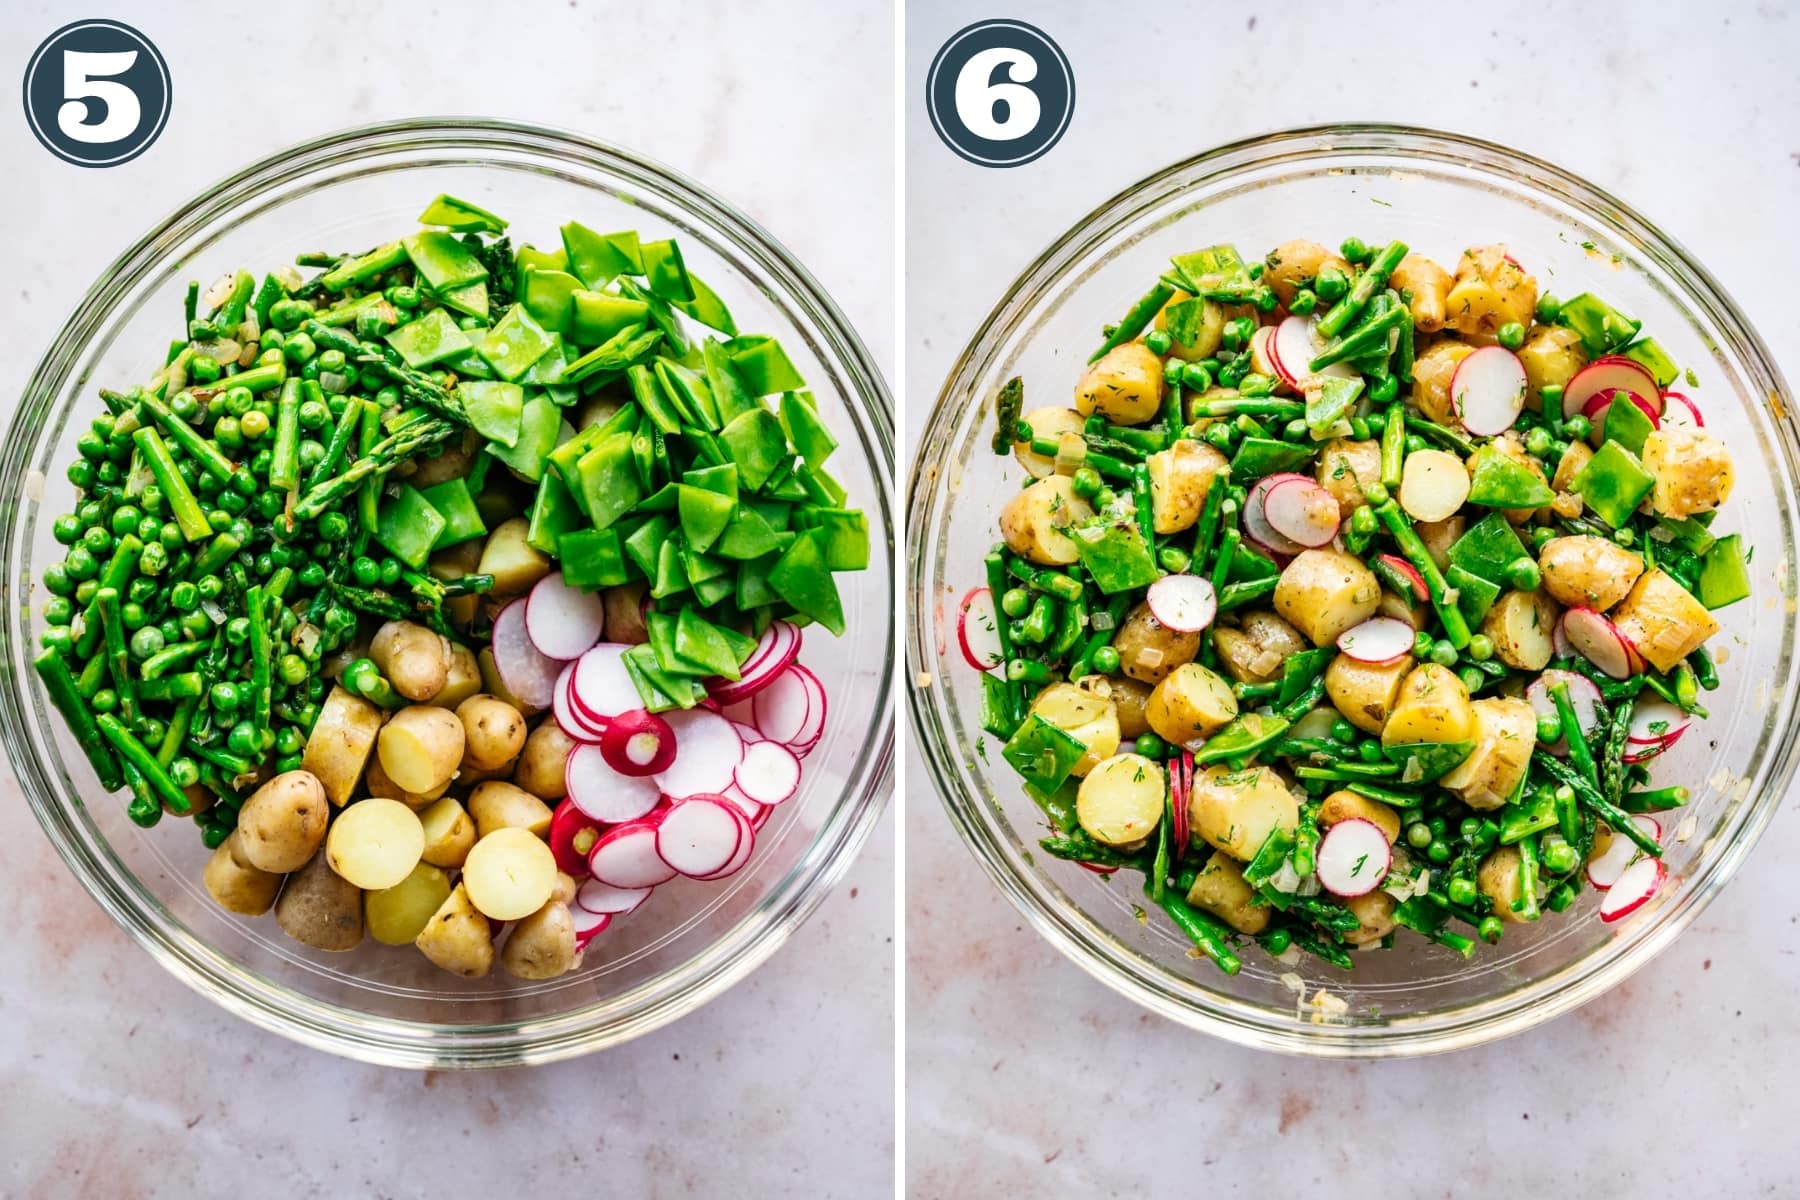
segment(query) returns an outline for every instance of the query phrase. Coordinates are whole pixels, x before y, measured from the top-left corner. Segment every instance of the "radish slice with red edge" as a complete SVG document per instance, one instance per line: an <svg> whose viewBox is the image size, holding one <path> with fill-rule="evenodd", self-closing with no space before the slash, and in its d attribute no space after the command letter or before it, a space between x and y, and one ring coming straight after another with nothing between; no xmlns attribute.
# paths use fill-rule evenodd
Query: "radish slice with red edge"
<svg viewBox="0 0 1800 1200"><path fill-rule="evenodd" d="M678 752L677 737L667 720L642 708L618 716L611 721L598 745L609 766L622 775L633 776L655 775L667 769L673 762Z"/></svg>
<svg viewBox="0 0 1800 1200"><path fill-rule="evenodd" d="M1216 598L1212 585L1207 579L1191 574L1172 574L1161 577L1149 586L1145 599L1151 613L1159 623L1171 630L1181 633L1196 633L1210 626L1216 614Z"/></svg>
<svg viewBox="0 0 1800 1200"><path fill-rule="evenodd" d="M677 749L672 762L654 777L663 794L677 800L694 795L714 795L732 783L735 770L742 760L744 748L732 722L720 714L700 709L668 712L666 719L675 736Z"/></svg>
<svg viewBox="0 0 1800 1200"><path fill-rule="evenodd" d="M783 744L772 741L762 741L746 747L734 775L735 784L745 797L759 804L771 805L780 803L792 797L798 789L801 778L801 765L797 756Z"/></svg>
<svg viewBox="0 0 1800 1200"><path fill-rule="evenodd" d="M1599 687L1585 676L1575 672L1556 669L1544 670L1526 689L1524 696L1539 720L1558 719L1560 715L1549 689L1557 683L1566 683L1570 702L1584 736L1591 742L1602 734L1605 716ZM1560 739L1544 748L1559 757L1568 755L1566 738Z"/></svg>
<svg viewBox="0 0 1800 1200"><path fill-rule="evenodd" d="M718 793L720 797L736 807L754 822L765 817L770 806L750 799L735 783Z"/></svg>
<svg viewBox="0 0 1800 1200"><path fill-rule="evenodd" d="M1635 765L1656 757L1674 746L1690 727L1690 718L1678 707L1664 701L1656 700L1648 702L1634 711L1627 738L1623 761Z"/></svg>
<svg viewBox="0 0 1800 1200"><path fill-rule="evenodd" d="M734 682L715 677L706 681L706 686L712 699L723 705L745 702L751 698L797 658L802 644L801 630L790 622L775 620L766 630L756 648L739 668L740 678Z"/></svg>
<svg viewBox="0 0 1800 1200"><path fill-rule="evenodd" d="M1664 406L1661 420L1664 425L1679 427L1704 427L1705 423L1703 415L1695 402L1683 393L1674 391L1665 391L1663 395Z"/></svg>
<svg viewBox="0 0 1800 1200"><path fill-rule="evenodd" d="M795 663L790 669L797 674L808 693L808 718L798 734L788 745L801 759L808 755L822 736L827 711L827 703L823 685L811 671L802 664Z"/></svg>
<svg viewBox="0 0 1800 1200"><path fill-rule="evenodd" d="M1362 622L1341 634L1335 643L1339 651L1358 662L1374 664L1391 662L1411 652L1416 640L1416 633L1409 623L1391 617L1374 617Z"/></svg>
<svg viewBox="0 0 1800 1200"><path fill-rule="evenodd" d="M1622 356L1612 355L1600 358L1576 373L1565 387L1563 395L1563 416L1565 420L1583 412L1590 399L1599 394L1622 390L1644 398L1656 397L1654 416L1661 416L1661 394L1651 373L1639 363Z"/></svg>
<svg viewBox="0 0 1800 1200"><path fill-rule="evenodd" d="M662 860L677 873L695 878L711 875L726 868L736 856L748 830L748 819L739 809L717 796L696 796L676 802L657 825L656 850Z"/></svg>
<svg viewBox="0 0 1800 1200"><path fill-rule="evenodd" d="M1629 679L1638 658L1635 649L1613 623L1602 614L1590 608L1580 607L1570 609L1563 615L1560 626L1571 647L1604 673L1615 679Z"/></svg>
<svg viewBox="0 0 1800 1200"><path fill-rule="evenodd" d="M623 654L630 647L615 643L603 643L580 654L571 683L571 699L587 720L603 728L612 718L643 707L643 701L624 664Z"/></svg>
<svg viewBox="0 0 1800 1200"><path fill-rule="evenodd" d="M604 606L599 592L585 592L567 584L562 573L558 571L545 576L532 589L527 598L526 625L531 640L544 655L553 659L570 660L577 658L599 641L604 629Z"/></svg>
<svg viewBox="0 0 1800 1200"><path fill-rule="evenodd" d="M1413 594L1413 598L1419 603L1426 603L1429 599L1429 593L1423 577L1411 563L1398 556L1390 554L1378 555L1379 560L1407 581Z"/></svg>
<svg viewBox="0 0 1800 1200"><path fill-rule="evenodd" d="M639 819L653 811L663 795L654 778L623 775L613 769L598 746L583 743L571 750L565 763L565 777L569 801L589 817L602 824L615 825Z"/></svg>
<svg viewBox="0 0 1800 1200"><path fill-rule="evenodd" d="M1591 858L1586 865L1585 874L1590 884L1600 891L1606 891L1613 887L1631 864L1638 858L1640 851L1630 839L1615 831L1605 851ZM1660 823L1646 815L1636 815L1632 819L1643 832L1659 843L1662 835Z"/></svg>
<svg viewBox="0 0 1800 1200"><path fill-rule="evenodd" d="M1450 396L1454 412L1468 431L1479 436L1496 436L1511 429L1524 409L1528 379L1523 364L1513 352L1501 346L1486 346L1473 351L1457 364L1450 383Z"/></svg>
<svg viewBox="0 0 1800 1200"><path fill-rule="evenodd" d="M1312 479L1301 478L1284 480L1264 495L1263 512L1269 526L1284 538L1305 548L1318 548L1329 544L1339 531L1341 510L1335 497Z"/></svg>
<svg viewBox="0 0 1800 1200"><path fill-rule="evenodd" d="M535 645L528 632L527 598L519 598L506 605L495 618L491 646L496 670L509 693L534 712L550 708L554 702L556 681L564 664L561 660L547 656Z"/></svg>
<svg viewBox="0 0 1800 1200"><path fill-rule="evenodd" d="M591 913L613 916L627 914L634 911L644 903L653 892L653 888L622 888L597 880L590 879L580 887L575 898L575 905Z"/></svg>
<svg viewBox="0 0 1800 1200"><path fill-rule="evenodd" d="M675 877L678 872L658 854L658 822L638 820L623 824L603 834L590 855L589 870L594 878L620 888L638 888L655 887Z"/></svg>
<svg viewBox="0 0 1800 1200"><path fill-rule="evenodd" d="M1654 896L1667 878L1667 869L1659 859L1645 857L1627 867L1600 903L1599 914L1603 922L1612 923L1623 919L1638 910Z"/></svg>
<svg viewBox="0 0 1800 1200"><path fill-rule="evenodd" d="M1591 421L1598 422L1602 420L1605 410L1622 397L1637 407L1649 421L1653 429L1661 427L1656 407L1635 392L1603 392L1593 397L1584 405L1583 414Z"/></svg>
<svg viewBox="0 0 1800 1200"><path fill-rule="evenodd" d="M958 639L965 661L976 670L988 671L1003 664L1004 655L1000 647L994 598L989 588L979 586L966 594L960 606L958 621Z"/></svg>
<svg viewBox="0 0 1800 1200"><path fill-rule="evenodd" d="M577 906L571 906L570 911L576 937L575 942L577 952L583 950L594 938L608 927L613 919L613 914L594 913Z"/></svg>
<svg viewBox="0 0 1800 1200"><path fill-rule="evenodd" d="M703 881L713 881L735 874L747 864L755 848L756 842L755 832L757 821L745 815L741 809L730 801L723 801L723 806L739 824L740 835L736 852L729 862L716 871L693 878ZM766 815L769 810L766 806L761 813Z"/></svg>
<svg viewBox="0 0 1800 1200"><path fill-rule="evenodd" d="M753 702L754 725L768 738L783 743L792 743L808 725L811 703L811 691L795 664L786 670L756 696Z"/></svg>
<svg viewBox="0 0 1800 1200"><path fill-rule="evenodd" d="M1312 321L1306 317L1290 316L1274 327L1276 332L1269 344L1274 362L1288 386L1297 391L1304 389L1306 381L1317 376L1332 375L1353 379L1356 373L1347 361L1335 363L1317 372L1311 371L1309 364L1323 350L1324 342L1317 335Z"/></svg>
<svg viewBox="0 0 1800 1200"><path fill-rule="evenodd" d="M573 681L576 663L572 662L564 665L554 690L553 713L558 724L569 737L578 742L598 743L605 734L605 722L593 721L573 699Z"/></svg>
<svg viewBox="0 0 1800 1200"><path fill-rule="evenodd" d="M1251 369L1257 373L1285 383L1285 377L1278 367L1273 354L1272 345L1275 330L1273 326L1260 326L1250 338L1249 349L1251 357Z"/></svg>
<svg viewBox="0 0 1800 1200"><path fill-rule="evenodd" d="M1192 752L1183 749L1175 761L1173 773L1174 785L1171 798L1172 824L1171 832L1173 837L1175 854L1178 859L1189 849L1190 836L1188 806L1192 788L1194 765Z"/></svg>
<svg viewBox="0 0 1800 1200"><path fill-rule="evenodd" d="M1292 558L1306 549L1273 528L1266 515L1266 499L1271 489L1285 482L1295 480L1310 482L1309 477L1292 473L1277 473L1263 478L1251 487L1240 515L1242 530L1246 538L1276 555Z"/></svg>
<svg viewBox="0 0 1800 1200"><path fill-rule="evenodd" d="M1315 856L1316 869L1321 885L1340 898L1354 898L1371 892L1385 879L1392 861L1391 848L1384 833L1373 822L1360 818L1353 818L1333 824L1319 841Z"/></svg>
<svg viewBox="0 0 1800 1200"><path fill-rule="evenodd" d="M579 880L589 875L588 857L603 831L599 823L582 811L573 801L565 799L554 812L548 833L548 842L559 870Z"/></svg>

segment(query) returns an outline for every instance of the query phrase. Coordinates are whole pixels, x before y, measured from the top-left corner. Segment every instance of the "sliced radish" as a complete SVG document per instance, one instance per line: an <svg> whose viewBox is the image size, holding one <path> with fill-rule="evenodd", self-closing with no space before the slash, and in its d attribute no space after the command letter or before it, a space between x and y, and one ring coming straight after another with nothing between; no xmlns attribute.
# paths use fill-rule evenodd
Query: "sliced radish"
<svg viewBox="0 0 1800 1200"><path fill-rule="evenodd" d="M1255 373L1285 381L1285 377L1276 365L1271 346L1275 330L1273 326L1262 326L1257 329L1250 339L1251 368Z"/></svg>
<svg viewBox="0 0 1800 1200"><path fill-rule="evenodd" d="M1586 866L1586 874L1589 881L1597 890L1606 891L1615 885L1628 867L1639 857L1640 852L1632 840L1615 831L1605 851L1589 860ZM1631 819L1649 838L1660 843L1662 832L1660 823L1648 815L1636 815Z"/></svg>
<svg viewBox="0 0 1800 1200"><path fill-rule="evenodd" d="M1649 421L1653 429L1661 427L1656 407L1635 392L1609 392L1604 392L1592 397L1583 408L1583 415L1597 425L1603 425L1603 417L1606 410L1622 396L1638 408ZM1593 431L1594 437L1599 438L1601 430L1597 429Z"/></svg>
<svg viewBox="0 0 1800 1200"><path fill-rule="evenodd" d="M548 843L557 863L558 869L577 879L585 878L589 874L588 857L603 832L599 823L583 811L571 800L565 799L556 809L549 828Z"/></svg>
<svg viewBox="0 0 1800 1200"><path fill-rule="evenodd" d="M1601 358L1579 371L1566 385L1563 395L1563 418L1567 419L1584 412L1589 401L1597 395L1623 390L1647 400L1655 396L1655 411L1650 415L1659 417L1661 413L1661 394L1651 373L1640 364L1629 358L1615 355Z"/></svg>
<svg viewBox="0 0 1800 1200"><path fill-rule="evenodd" d="M1339 530L1341 509L1331 493L1311 479L1299 477L1283 480L1264 495L1263 510L1268 524L1274 531L1290 541L1307 548L1327 546Z"/></svg>
<svg viewBox="0 0 1800 1200"><path fill-rule="evenodd" d="M606 723L594 720L573 700L573 682L577 662L572 662L564 665L554 690L553 713L558 724L569 737L580 742L597 743L604 737Z"/></svg>
<svg viewBox="0 0 1800 1200"><path fill-rule="evenodd" d="M1269 343L1273 361L1284 382L1295 391L1303 390L1307 380L1322 375L1333 375L1345 378L1354 378L1357 372L1346 362L1338 362L1315 373L1308 365L1324 348L1325 342L1316 335L1313 321L1305 317L1289 316L1275 327L1276 333Z"/></svg>
<svg viewBox="0 0 1800 1200"><path fill-rule="evenodd" d="M1623 919L1639 909L1655 895L1667 877L1667 870L1660 859L1646 857L1638 860L1625 870L1602 900L1599 911L1602 921L1610 923Z"/></svg>
<svg viewBox="0 0 1800 1200"><path fill-rule="evenodd" d="M1360 818L1354 818L1333 824L1321 839L1316 850L1315 863L1320 883L1337 897L1351 898L1367 894L1380 885L1391 865L1392 852L1386 836L1373 822Z"/></svg>
<svg viewBox="0 0 1800 1200"><path fill-rule="evenodd" d="M1259 480L1248 492L1240 517L1242 530L1246 538L1274 555L1291 558L1302 552L1305 548L1274 529L1269 522L1266 512L1266 498L1274 487L1291 480L1310 481L1309 477L1292 473L1278 473Z"/></svg>
<svg viewBox="0 0 1800 1200"><path fill-rule="evenodd" d="M1172 833L1177 858L1183 855L1189 847L1190 837L1188 805L1192 789L1194 762L1192 752L1184 749L1176 760L1172 777L1175 782L1171 803L1172 813Z"/></svg>
<svg viewBox="0 0 1800 1200"><path fill-rule="evenodd" d="M714 795L732 783L735 771L743 757L744 748L732 722L720 714L700 709L667 713L667 720L675 735L677 750L672 762L654 777L663 794L677 800L699 794Z"/></svg>
<svg viewBox="0 0 1800 1200"><path fill-rule="evenodd" d="M1592 740L1603 731L1604 709L1599 688L1591 679L1576 672L1550 668L1541 673L1525 690L1525 697L1539 720L1560 716L1549 688L1558 683L1566 684L1570 702L1584 736ZM1559 757L1567 755L1567 738L1561 738L1545 748Z"/></svg>
<svg viewBox="0 0 1800 1200"><path fill-rule="evenodd" d="M625 775L614 770L598 745L582 744L571 750L565 764L565 777L568 790L568 800L590 818L603 824L614 825L641 819L654 810L663 794L654 778Z"/></svg>
<svg viewBox="0 0 1800 1200"><path fill-rule="evenodd" d="M744 796L760 805L774 805L789 799L798 789L801 777L801 765L797 756L783 744L772 741L761 741L745 747L742 759L734 772L734 782Z"/></svg>
<svg viewBox="0 0 1800 1200"><path fill-rule="evenodd" d="M1429 593L1424 579L1413 565L1403 558L1389 553L1378 556L1380 561L1407 580L1410 586L1415 600L1419 603L1426 603L1429 599Z"/></svg>
<svg viewBox="0 0 1800 1200"><path fill-rule="evenodd" d="M1705 423L1702 413L1694 401L1683 393L1672 391L1667 391L1662 394L1664 405L1661 421L1665 425L1680 427L1704 427Z"/></svg>
<svg viewBox="0 0 1800 1200"><path fill-rule="evenodd" d="M759 820L748 817L734 802L724 801L723 806L739 824L740 834L736 852L726 864L717 870L694 878L704 881L718 880L734 874L746 865L755 849L756 841L755 831ZM765 819L770 808L764 807L759 815L759 819Z"/></svg>
<svg viewBox="0 0 1800 1200"><path fill-rule="evenodd" d="M1627 737L1627 743L1623 759L1627 763L1636 764L1654 758L1674 746L1690 727L1690 718L1676 706L1660 700L1654 700L1646 703L1634 711Z"/></svg>
<svg viewBox="0 0 1800 1200"><path fill-rule="evenodd" d="M677 754L677 738L668 721L643 709L636 709L618 716L610 722L599 744L602 755L614 770L625 776L650 776L666 770L673 762Z"/></svg>
<svg viewBox="0 0 1800 1200"><path fill-rule="evenodd" d="M1560 626L1571 647L1604 673L1615 679L1629 679L1640 660L1632 644L1607 617L1592 608L1579 607L1570 609L1563 616Z"/></svg>
<svg viewBox="0 0 1800 1200"><path fill-rule="evenodd" d="M958 620L958 634L960 646L965 659L972 668L981 671L988 671L1000 666L1004 660L998 633L998 622L994 598L989 588L979 587L968 592L961 603Z"/></svg>
<svg viewBox="0 0 1800 1200"><path fill-rule="evenodd" d="M808 717L798 734L788 745L801 759L810 753L822 735L828 706L823 685L811 671L802 664L794 663L790 669L798 675L808 694Z"/></svg>
<svg viewBox="0 0 1800 1200"><path fill-rule="evenodd" d="M621 825L603 835L590 855L589 868L594 878L617 887L634 889L658 886L675 877L678 872L658 854L658 822L638 820Z"/></svg>
<svg viewBox="0 0 1800 1200"><path fill-rule="evenodd" d="M1457 364L1450 383L1450 393L1453 409L1465 428L1478 436L1495 436L1511 429L1523 410L1526 397L1527 377L1523 364L1512 351L1498 345L1479 348L1466 356Z"/></svg>
<svg viewBox="0 0 1800 1200"><path fill-rule="evenodd" d="M680 874L698 878L723 870L735 857L748 829L748 818L729 802L715 796L697 796L677 802L657 825L656 851L667 865Z"/></svg>
<svg viewBox="0 0 1800 1200"><path fill-rule="evenodd" d="M605 931L613 919L612 914L594 913L577 906L571 906L570 910L576 934L576 950L581 952L600 933Z"/></svg>
<svg viewBox="0 0 1800 1200"><path fill-rule="evenodd" d="M590 913L608 915L623 915L634 911L648 899L654 890L650 887L634 888L622 888L597 880L592 879L582 885L575 896L575 905Z"/></svg>
<svg viewBox="0 0 1800 1200"><path fill-rule="evenodd" d="M741 811L755 823L760 819L765 819L770 806L751 799L735 784L721 791L719 795Z"/></svg>
<svg viewBox="0 0 1800 1200"><path fill-rule="evenodd" d="M624 653L630 647L615 643L602 643L580 655L571 682L571 699L588 721L602 728L613 718L642 707L643 701L624 664Z"/></svg>
<svg viewBox="0 0 1800 1200"><path fill-rule="evenodd" d="M811 690L799 672L791 666L755 697L753 704L754 724L768 739L791 744L808 725L811 702Z"/></svg>
<svg viewBox="0 0 1800 1200"><path fill-rule="evenodd" d="M604 627L604 605L599 592L585 592L567 584L562 573L558 571L547 575L534 586L528 596L526 619L529 636L541 653L553 659L570 660L577 658L600 640Z"/></svg>
<svg viewBox="0 0 1800 1200"><path fill-rule="evenodd" d="M734 682L718 678L709 679L706 684L711 697L723 706L747 701L770 682L798 656L803 641L800 628L787 621L772 621L760 640L757 647L739 668L740 678ZM965 643L964 648L966 657L969 645Z"/></svg>
<svg viewBox="0 0 1800 1200"><path fill-rule="evenodd" d="M1350 658L1363 663L1386 663L1394 661L1411 652L1416 640L1415 630L1408 623L1392 617L1375 617L1364 621L1341 634L1336 643L1338 649Z"/></svg>
<svg viewBox="0 0 1800 1200"><path fill-rule="evenodd" d="M520 598L506 605L495 618L491 647L496 670L509 693L533 711L541 711L552 706L555 695L555 686L563 666L563 661L545 655L533 641L528 632L528 598Z"/></svg>
<svg viewBox="0 0 1800 1200"><path fill-rule="evenodd" d="M1171 630L1181 633L1197 633L1211 624L1216 614L1216 598L1212 585L1207 579L1191 574L1170 574L1157 580L1149 586L1146 595L1146 604L1157 621Z"/></svg>
<svg viewBox="0 0 1800 1200"><path fill-rule="evenodd" d="M741 737L746 741L760 740L761 735L754 725L754 706L752 701L746 700L723 705L720 709L721 714L732 720L737 727ZM756 738L752 739L749 734L756 734Z"/></svg>

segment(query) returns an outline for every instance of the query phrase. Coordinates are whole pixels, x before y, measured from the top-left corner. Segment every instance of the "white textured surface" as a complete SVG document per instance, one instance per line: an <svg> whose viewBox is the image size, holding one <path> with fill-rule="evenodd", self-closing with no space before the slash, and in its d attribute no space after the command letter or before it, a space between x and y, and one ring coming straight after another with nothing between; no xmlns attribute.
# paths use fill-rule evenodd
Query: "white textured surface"
<svg viewBox="0 0 1800 1200"><path fill-rule="evenodd" d="M874 1196L892 1191L893 817L886 817L850 874L791 942L755 975L697 1014L619 1049L547 1068L475 1074L415 1074L364 1067L297 1047L229 1017L164 973L117 932L53 856L5 774L0 799L12 822L0 856L0 1197L405 1196L477 1194ZM803 22L774 4L628 5L582 0L505 4L329 2L303 5L119 5L9 3L0 10L0 80L18 81L31 50L55 28L84 16L115 15L139 27L164 51L175 85L175 111L159 143L131 165L86 171L56 161L30 137L10 81L1 124L0 263L2 419L42 347L102 267L152 222L222 173L287 144L367 120L447 113L513 117L574 129L637 148L712 186L783 240L842 304L885 368L893 364L891 14L871 6L820 7Z"/></svg>
<svg viewBox="0 0 1800 1200"><path fill-rule="evenodd" d="M908 758L908 1187L916 1197L1326 1194L1337 1199L1495 1196L1533 1190L1572 1195L1787 1197L1800 1193L1800 1149L1790 1124L1800 1057L1793 1002L1800 985L1792 862L1800 855L1800 806L1791 799L1737 880L1672 950L1602 1001L1520 1038L1473 1052L1403 1064L1322 1064L1242 1050L1150 1016L1091 980L1028 929L955 838L915 753ZM1792 216L1800 205L1800 14L1787 4L1463 5L1294 3L1112 6L1018 2L999 13L1036 23L1070 56L1078 106L1066 138L1037 164L989 171L953 158L923 119L923 69L948 35L984 14L955 3L915 3L909 8L907 357L911 439L958 351L1012 277L1069 224L1129 182L1210 145L1292 125L1356 118L1434 125L1510 143L1559 163L1630 199L1708 265L1744 307L1793 379L1800 368L1800 318L1787 295L1800 267Z"/></svg>

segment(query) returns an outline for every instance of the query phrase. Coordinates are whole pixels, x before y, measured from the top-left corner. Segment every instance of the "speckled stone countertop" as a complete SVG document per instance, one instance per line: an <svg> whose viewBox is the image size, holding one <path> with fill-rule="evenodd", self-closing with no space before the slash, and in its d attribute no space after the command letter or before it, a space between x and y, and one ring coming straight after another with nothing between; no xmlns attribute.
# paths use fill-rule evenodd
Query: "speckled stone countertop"
<svg viewBox="0 0 1800 1200"><path fill-rule="evenodd" d="M1792 865L1800 851L1800 805L1791 798L1740 875L1675 947L1610 995L1546 1027L1485 1049L1415 1062L1365 1065L1303 1061L1240 1049L1151 1016L1090 979L1032 932L971 861L912 755L907 812L907 1188L914 1197L1316 1194L1342 1200L1513 1195L1521 1188L1572 1194L1747 1197L1800 1195L1800 1148L1790 1123L1800 1062L1793 998L1800 989L1800 925ZM1800 317L1784 293L1800 271L1792 214L1800 208L1800 12L1776 3L1454 6L1325 3L1105 6L1024 2L1002 12L1042 27L1069 54L1078 87L1075 119L1062 143L1029 167L983 171L950 155L923 119L907 126L907 371L912 439L957 351L1012 277L1054 236L1125 183L1203 147L1274 129L1337 119L1394 120L1462 131L1528 149L1631 199L1718 274L1794 377L1800 369ZM909 9L908 117L922 112L922 66L953 31L982 15L957 4L916 1Z"/></svg>
<svg viewBox="0 0 1800 1200"><path fill-rule="evenodd" d="M0 777L0 805L12 819L0 855L0 1197L405 1197L435 1195L880 1196L893 1191L893 815L886 816L850 873L793 941L750 978L697 1014L621 1048L543 1069L429 1075L366 1067L295 1046L229 1016L167 975L113 927L57 860L27 813L9 771ZM0 78L19 80L30 52L54 29L83 17L117 15L148 34L171 64L176 109L160 142L135 163L99 172L63 165L37 146L15 106L0 123L0 213L4 226L0 415L89 281L148 224L228 169L321 132L378 119L471 111L570 128L635 147L713 186L787 243L847 311L883 366L893 365L891 12L867 6L818 7L802 21L777 4L625 5L588 0L387 5L327 0L302 6L7 4L0 13ZM878 102L846 105L829 99L868 92ZM247 90L273 78L285 83L274 93Z"/></svg>

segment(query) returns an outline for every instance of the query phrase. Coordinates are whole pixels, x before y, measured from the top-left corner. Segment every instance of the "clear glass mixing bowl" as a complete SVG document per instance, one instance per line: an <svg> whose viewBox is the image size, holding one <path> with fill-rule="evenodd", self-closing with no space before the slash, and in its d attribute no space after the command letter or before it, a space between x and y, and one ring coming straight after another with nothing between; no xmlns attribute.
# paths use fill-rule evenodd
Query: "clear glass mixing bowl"
<svg viewBox="0 0 1800 1200"><path fill-rule="evenodd" d="M285 150L221 182L182 207L124 253L92 288L31 377L0 452L0 552L4 552L7 619L0 626L0 732L29 803L57 851L105 911L172 973L232 1011L294 1039L366 1061L417 1067L489 1066L557 1060L616 1043L688 1013L765 961L821 901L868 835L889 793L892 750L892 401L869 353L820 285L766 232L705 188L633 153L553 130L491 122L425 120L356 129ZM265 270L303 250L366 248L412 226L427 200L449 191L508 217L514 238L553 242L565 220L679 238L688 265L726 299L743 329L779 336L842 442L832 468L869 518L874 546L868 571L840 576L849 636L809 635L805 657L834 700L824 740L807 760L804 787L763 829L751 864L724 883L676 882L597 939L579 972L545 983L455 980L421 958L370 942L345 956L314 952L284 937L271 917L247 920L220 911L199 883L207 853L190 823L170 819L148 832L127 821L123 796L103 794L30 670L38 633L36 574L60 555L49 522L73 506L64 472L78 435L101 408L94 388L141 383L162 361L190 278L205 284L239 265Z"/></svg>
<svg viewBox="0 0 1800 1200"><path fill-rule="evenodd" d="M1244 1044L1316 1056L1402 1056L1466 1047L1532 1027L1601 994L1666 947L1725 885L1779 805L1797 762L1793 571L1798 443L1788 392L1758 335L1716 282L1672 240L1623 203L1562 170L1500 146L1437 132L1385 126L1335 126L1282 132L1227 146L1170 167L1109 199L1046 250L1009 288L955 364L926 426L909 487L909 710L938 794L976 859L1039 932L1096 978L1158 1013ZM1006 378L1023 376L1028 408L1068 397L1103 324L1119 317L1177 253L1226 240L1253 254L1296 236L1333 244L1352 232L1374 246L1396 237L1447 264L1467 245L1503 240L1549 291L1566 296L1590 288L1637 317L1701 382L1691 393L1735 454L1738 484L1717 529L1746 531L1755 546L1753 598L1719 612L1722 688L1703 697L1713 715L1656 764L1657 783L1683 782L1695 793L1688 807L1667 817L1671 880L1655 901L1621 924L1600 923L1591 891L1576 908L1531 927L1511 926L1500 947L1481 947L1472 962L1402 931L1393 951L1360 954L1353 974L1310 959L1285 969L1251 947L1235 979L1189 957L1190 944L1156 914L1140 921L1136 882L1107 880L1036 851L1045 821L994 748L978 756L980 686L955 645L956 602L983 579L982 556L997 539L996 514L1021 477L1012 459L991 453L991 396Z"/></svg>

